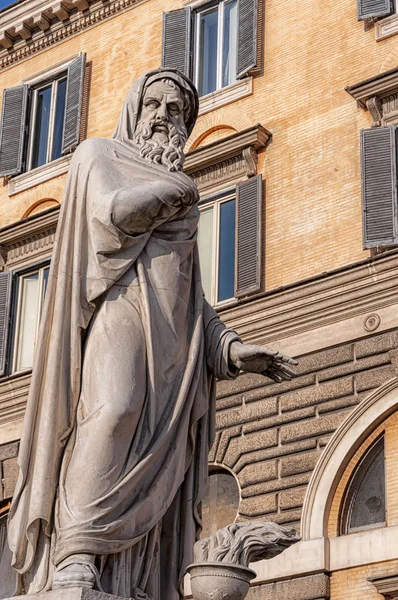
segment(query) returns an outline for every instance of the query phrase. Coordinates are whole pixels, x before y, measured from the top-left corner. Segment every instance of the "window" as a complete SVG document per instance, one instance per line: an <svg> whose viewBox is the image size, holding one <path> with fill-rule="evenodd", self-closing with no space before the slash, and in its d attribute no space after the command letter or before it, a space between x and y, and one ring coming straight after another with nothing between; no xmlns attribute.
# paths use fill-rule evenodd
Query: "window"
<svg viewBox="0 0 398 600"><path fill-rule="evenodd" d="M235 476L225 469L217 467L210 469L205 499L202 502L202 529L201 538L207 537L219 529L227 526L235 521L238 513L240 498L240 491Z"/></svg>
<svg viewBox="0 0 398 600"><path fill-rule="evenodd" d="M201 209L198 237L198 242L203 288L206 297L210 303L217 304L234 297L235 242L235 222L236 200L234 196L229 195L204 203Z"/></svg>
<svg viewBox="0 0 398 600"><path fill-rule="evenodd" d="M385 526L386 522L385 474L384 443L384 437L380 437L371 447L362 459L354 472L346 492L342 510L341 523L341 533L345 534L371 528Z"/></svg>
<svg viewBox="0 0 398 600"><path fill-rule="evenodd" d="M13 88L4 89L0 138L0 176L13 176L40 167L57 159L75 149L80 140L80 133L84 86L85 53L73 60L65 61Z"/></svg>
<svg viewBox="0 0 398 600"><path fill-rule="evenodd" d="M32 100L29 135L29 153L27 170L36 168L61 157L62 153L62 140L64 129L64 124L67 78L66 72L50 82L47 82L32 89Z"/></svg>
<svg viewBox="0 0 398 600"><path fill-rule="evenodd" d="M387 16L394 12L394 4L395 0L357 0L358 16L358 20L366 20L379 18Z"/></svg>
<svg viewBox="0 0 398 600"><path fill-rule="evenodd" d="M194 79L200 96L205 95L225 87L246 76L257 66L257 29L258 25L257 0L221 0L207 3L203 8L195 10L186 8L163 13L162 67L175 68Z"/></svg>
<svg viewBox="0 0 398 600"><path fill-rule="evenodd" d="M33 362L33 357L44 300L48 280L49 270L49 266L46 265L27 272L16 275L15 286L16 303L15 322L15 328L13 337L12 360L12 372L17 372L32 368Z"/></svg>
<svg viewBox="0 0 398 600"><path fill-rule="evenodd" d="M200 97L227 86L236 81L237 55L237 0L225 0L205 10L196 13L195 66L195 81Z"/></svg>

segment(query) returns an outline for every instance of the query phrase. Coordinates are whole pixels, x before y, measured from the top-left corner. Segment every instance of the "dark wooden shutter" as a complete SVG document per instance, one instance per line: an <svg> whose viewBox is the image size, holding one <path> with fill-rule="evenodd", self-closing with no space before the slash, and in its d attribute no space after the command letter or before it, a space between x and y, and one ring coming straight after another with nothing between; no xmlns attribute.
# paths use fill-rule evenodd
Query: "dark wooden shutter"
<svg viewBox="0 0 398 600"><path fill-rule="evenodd" d="M82 107L84 88L84 80L86 56L84 53L68 65L66 98L62 147L62 155L74 150L79 143L80 139L80 134Z"/></svg>
<svg viewBox="0 0 398 600"><path fill-rule="evenodd" d="M237 80L246 75L250 70L256 67L257 61L257 10L258 12L257 0L238 0L238 32L237 55Z"/></svg>
<svg viewBox="0 0 398 600"><path fill-rule="evenodd" d="M11 294L12 276L12 272L2 272L0 275L0 376L5 375L7 350L7 342L9 325L10 305Z"/></svg>
<svg viewBox="0 0 398 600"><path fill-rule="evenodd" d="M189 77L191 76L190 70L191 62L191 8L184 8L163 13L163 28L162 51L162 67L169 68L174 68L178 70Z"/></svg>
<svg viewBox="0 0 398 600"><path fill-rule="evenodd" d="M398 242L397 211L397 127L379 127L361 131L361 164L362 186L363 230L364 248L394 245Z"/></svg>
<svg viewBox="0 0 398 600"><path fill-rule="evenodd" d="M378 17L382 17L390 15L393 11L393 0L357 0L358 14L358 20L365 20Z"/></svg>
<svg viewBox="0 0 398 600"><path fill-rule="evenodd" d="M260 288L261 280L261 225L262 203L262 183L261 174L237 185L236 210L236 237L235 260L235 296L240 297L256 291Z"/></svg>
<svg viewBox="0 0 398 600"><path fill-rule="evenodd" d="M0 138L0 176L10 176L20 174L23 169L26 126L26 121L28 94L28 89L26 85L21 85L16 87L5 89L3 95L2 116Z"/></svg>

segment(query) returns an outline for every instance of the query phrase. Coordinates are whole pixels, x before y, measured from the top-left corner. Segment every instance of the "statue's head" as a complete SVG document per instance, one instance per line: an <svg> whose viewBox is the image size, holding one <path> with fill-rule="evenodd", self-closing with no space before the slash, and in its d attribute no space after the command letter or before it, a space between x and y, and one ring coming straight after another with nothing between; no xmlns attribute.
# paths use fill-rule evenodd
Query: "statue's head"
<svg viewBox="0 0 398 600"><path fill-rule="evenodd" d="M164 69L159 69L144 75L135 83L126 100L115 136L134 143L138 148L141 156L148 160L158 164L163 164L169 171L177 171L182 169L184 160L184 147L187 139L194 125L198 109L198 99L196 90L191 81L176 70Z"/></svg>

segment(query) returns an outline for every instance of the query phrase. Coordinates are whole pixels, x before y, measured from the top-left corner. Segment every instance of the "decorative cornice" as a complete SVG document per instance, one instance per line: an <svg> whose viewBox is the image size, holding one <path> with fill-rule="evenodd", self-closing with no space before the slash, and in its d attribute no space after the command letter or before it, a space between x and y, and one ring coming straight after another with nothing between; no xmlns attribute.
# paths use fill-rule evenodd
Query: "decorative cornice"
<svg viewBox="0 0 398 600"><path fill-rule="evenodd" d="M395 68L386 72L347 87L345 89L360 105L362 108L366 109L366 101L376 96L380 98L396 92L398 92L398 68Z"/></svg>
<svg viewBox="0 0 398 600"><path fill-rule="evenodd" d="M28 58L32 55L78 33L135 6L147 0L64 0L60 2L56 0L26 0L0 13L0 48L0 69L4 69L21 60Z"/></svg>
<svg viewBox="0 0 398 600"><path fill-rule="evenodd" d="M398 600L398 575L388 575L384 576L369 578L368 577L368 581L373 584L376 588L378 593L382 595L388 600Z"/></svg>
<svg viewBox="0 0 398 600"><path fill-rule="evenodd" d="M272 134L259 124L199 148L189 153L186 157L184 171L195 179L199 189L202 194L212 190L225 188L257 173L257 152L267 146Z"/></svg>
<svg viewBox="0 0 398 600"><path fill-rule="evenodd" d="M8 183L8 191L9 197L13 195L40 184L60 175L67 173L72 156L71 153L70 155L64 156L56 160L17 176L10 179Z"/></svg>
<svg viewBox="0 0 398 600"><path fill-rule="evenodd" d="M55 235L59 212L59 207L55 207L38 215L33 215L21 221L15 225L4 228L0 231L0 253L4 262L8 270L46 258L50 258Z"/></svg>

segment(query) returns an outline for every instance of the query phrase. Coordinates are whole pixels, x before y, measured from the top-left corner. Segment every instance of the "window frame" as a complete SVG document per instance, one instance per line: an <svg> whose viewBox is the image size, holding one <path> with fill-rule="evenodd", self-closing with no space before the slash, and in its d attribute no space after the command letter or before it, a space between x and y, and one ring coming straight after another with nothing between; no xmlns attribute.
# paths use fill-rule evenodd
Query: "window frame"
<svg viewBox="0 0 398 600"><path fill-rule="evenodd" d="M215 0L217 1L207 2L194 10L194 25L193 30L194 34L193 53L193 81L199 92L199 84L200 62L199 58L200 54L200 27L201 21L200 16L211 11L216 7L218 12L217 47L216 85L216 89L203 95L199 94L200 98L227 88L238 81L235 73L235 79L224 86L222 85L223 73L223 47L225 31L224 23L225 5L233 2L236 0ZM238 45L238 36L236 40L236 45ZM238 50L236 46L236 57Z"/></svg>
<svg viewBox="0 0 398 600"><path fill-rule="evenodd" d="M28 373L32 370L32 366L21 369L17 369L17 365L20 341L20 333L22 292L21 279L25 276L39 272L39 300L36 311L37 318L34 343L36 344L41 320L41 316L44 304L44 297L42 292L45 268L50 268L50 260L46 260L28 265L12 272L11 308L10 313L10 332L7 350L7 370L5 376L16 376Z"/></svg>
<svg viewBox="0 0 398 600"><path fill-rule="evenodd" d="M339 524L339 535L343 536L386 527L387 525L387 505L386 486L387 482L386 475L385 446L385 434L384 431L373 442L367 449L358 462L352 473L344 492L343 499L340 509ZM362 468L371 465L373 461L372 456L374 452L382 442L384 487L385 500L384 511L385 518L384 521L356 527L350 527L352 509L355 502L358 490L363 480L356 482L358 475L360 475ZM357 486L354 487L357 482Z"/></svg>
<svg viewBox="0 0 398 600"><path fill-rule="evenodd" d="M222 301L218 301L219 275L219 251L220 237L219 233L220 217L220 205L228 201L235 200L235 249L236 247L236 198L237 196L236 187L233 187L211 196L205 197L199 201L199 211L202 212L208 208L212 207L214 211L213 216L213 229L212 236L213 242L212 273L210 298L206 298L213 307L223 307L237 301L235 295ZM234 268L236 260L236 255L234 252Z"/></svg>
<svg viewBox="0 0 398 600"><path fill-rule="evenodd" d="M27 156L25 173L44 166L62 157L62 155L56 159L52 158L54 135L55 118L57 105L58 91L59 82L68 80L67 67L58 73L35 84L29 87L29 91L31 95L27 128L28 130ZM34 150L37 125L38 120L36 112L37 110L37 99L39 91L51 85L51 98L49 122L48 130L46 159L45 163L36 167L32 167L33 154Z"/></svg>

